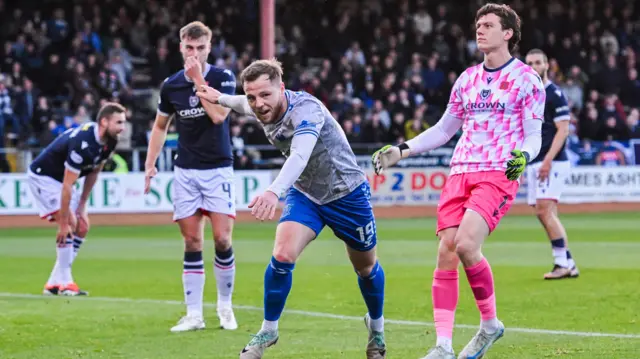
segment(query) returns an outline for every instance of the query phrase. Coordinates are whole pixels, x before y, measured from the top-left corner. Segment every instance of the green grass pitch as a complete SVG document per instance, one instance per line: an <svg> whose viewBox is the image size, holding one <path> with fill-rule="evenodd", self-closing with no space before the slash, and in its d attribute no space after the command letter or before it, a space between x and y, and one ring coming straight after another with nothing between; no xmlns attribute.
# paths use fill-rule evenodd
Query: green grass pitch
<svg viewBox="0 0 640 359"><path fill-rule="evenodd" d="M207 329L199 332L173 334L168 330L183 315L181 275L182 269L182 245L177 226L135 227L94 227L74 264L74 275L77 282L92 293L88 298L44 298L39 294L55 259L54 228L0 230L0 359L79 358L234 358L259 328L261 319L263 273L271 254L275 223L237 224L234 234L234 246L237 260L237 278L234 299L239 327L235 332L219 330L214 307L215 283L212 267L213 247L209 230L205 252L207 276L205 291ZM484 246L495 275L499 316L507 327L505 335L485 358L586 358L640 359L640 213L561 216L569 233L570 245L582 274L578 279L549 282L541 280L543 273L552 267L550 246L535 217L508 216ZM321 237L309 246L294 270L294 285L280 325L280 342L266 353L265 358L363 358L367 333L361 319L366 310L358 289L355 275L348 262L342 243L326 228ZM379 256L387 277L385 310L388 357L406 359L421 358L435 341L432 318L430 289L436 250L433 218L378 221ZM456 316L454 347L458 353L475 332L479 315L465 276L461 271L461 297Z"/></svg>

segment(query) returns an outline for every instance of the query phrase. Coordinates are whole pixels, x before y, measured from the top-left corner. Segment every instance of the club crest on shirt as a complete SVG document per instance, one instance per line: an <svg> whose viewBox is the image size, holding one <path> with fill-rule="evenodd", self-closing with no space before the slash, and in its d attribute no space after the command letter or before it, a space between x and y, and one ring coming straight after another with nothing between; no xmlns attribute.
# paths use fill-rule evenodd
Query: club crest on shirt
<svg viewBox="0 0 640 359"><path fill-rule="evenodd" d="M485 100L490 96L491 92L491 90L489 89L483 89L482 91L481 89L480 95L483 100Z"/></svg>
<svg viewBox="0 0 640 359"><path fill-rule="evenodd" d="M189 99L189 103L191 107L194 107L198 105L199 103L199 97L197 96L190 96Z"/></svg>

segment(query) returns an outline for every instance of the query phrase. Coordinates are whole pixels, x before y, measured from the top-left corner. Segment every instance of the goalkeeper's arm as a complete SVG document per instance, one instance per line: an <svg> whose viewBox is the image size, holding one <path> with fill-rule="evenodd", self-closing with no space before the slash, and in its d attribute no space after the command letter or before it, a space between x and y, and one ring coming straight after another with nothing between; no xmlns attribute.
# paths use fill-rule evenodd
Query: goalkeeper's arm
<svg viewBox="0 0 640 359"><path fill-rule="evenodd" d="M218 99L218 103L224 107L229 108L238 113L244 115L255 116L251 108L245 95L233 95L221 94Z"/></svg>
<svg viewBox="0 0 640 359"><path fill-rule="evenodd" d="M525 119L523 122L524 136L524 140L521 149L522 152L526 154L527 163L536 158L540 152L542 139L541 136L542 120L533 118L531 119Z"/></svg>
<svg viewBox="0 0 640 359"><path fill-rule="evenodd" d="M435 126L422 133L413 139L396 146L387 145L374 153L372 159L375 171L379 174L386 169L394 165L402 159L408 157L412 154L421 153L442 146L448 142L463 125L463 119L453 116L446 111L443 116Z"/></svg>
<svg viewBox="0 0 640 359"><path fill-rule="evenodd" d="M436 125L430 128L414 138L406 142L410 154L419 154L439 147L447 143L457 132L463 125L463 119L455 117L447 112L445 113ZM403 158L405 157L403 153Z"/></svg>

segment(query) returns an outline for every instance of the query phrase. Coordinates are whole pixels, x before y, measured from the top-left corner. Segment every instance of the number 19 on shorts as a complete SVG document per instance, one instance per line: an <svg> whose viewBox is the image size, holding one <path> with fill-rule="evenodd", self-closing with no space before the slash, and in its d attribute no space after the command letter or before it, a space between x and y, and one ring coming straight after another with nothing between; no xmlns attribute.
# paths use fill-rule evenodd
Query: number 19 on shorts
<svg viewBox="0 0 640 359"><path fill-rule="evenodd" d="M360 241L366 246L369 246L372 242L376 232L375 220L372 220L363 227L359 227L356 229L359 233L360 237Z"/></svg>

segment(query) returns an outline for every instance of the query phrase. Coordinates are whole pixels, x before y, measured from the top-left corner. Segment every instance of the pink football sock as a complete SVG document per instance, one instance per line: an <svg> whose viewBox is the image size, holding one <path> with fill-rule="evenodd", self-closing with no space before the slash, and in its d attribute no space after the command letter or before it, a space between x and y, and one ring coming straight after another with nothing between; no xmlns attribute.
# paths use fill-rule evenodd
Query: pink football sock
<svg viewBox="0 0 640 359"><path fill-rule="evenodd" d="M434 319L437 336L439 338L447 338L451 341L453 331L455 312L457 306L459 294L459 287L458 282L459 276L457 270L445 270L435 269L432 287L432 296L434 312Z"/></svg>
<svg viewBox="0 0 640 359"><path fill-rule="evenodd" d="M476 300L477 306L481 314L482 321L488 321L496 318L496 303L494 289L494 280L490 265L484 257L481 262L471 267L465 269L468 280Z"/></svg>

